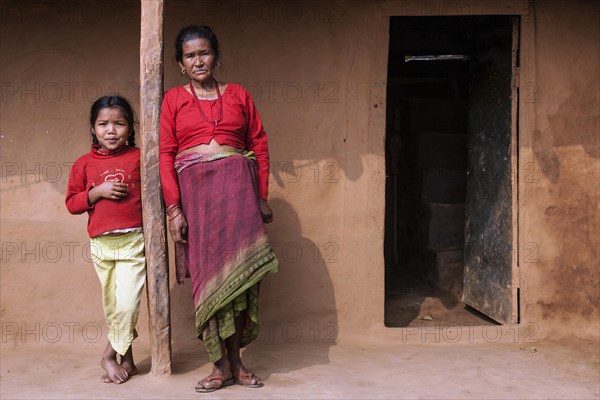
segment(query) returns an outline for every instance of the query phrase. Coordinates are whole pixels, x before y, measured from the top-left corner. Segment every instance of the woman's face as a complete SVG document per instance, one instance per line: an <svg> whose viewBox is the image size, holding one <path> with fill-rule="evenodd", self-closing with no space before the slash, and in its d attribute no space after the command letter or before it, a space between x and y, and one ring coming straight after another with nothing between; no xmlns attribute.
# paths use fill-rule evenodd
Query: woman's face
<svg viewBox="0 0 600 400"><path fill-rule="evenodd" d="M208 40L200 38L202 39L195 39L184 42L182 46L183 54L182 60L179 64L186 72L189 77L194 81L201 84L211 82L213 78L214 69L216 64L217 58Z"/></svg>

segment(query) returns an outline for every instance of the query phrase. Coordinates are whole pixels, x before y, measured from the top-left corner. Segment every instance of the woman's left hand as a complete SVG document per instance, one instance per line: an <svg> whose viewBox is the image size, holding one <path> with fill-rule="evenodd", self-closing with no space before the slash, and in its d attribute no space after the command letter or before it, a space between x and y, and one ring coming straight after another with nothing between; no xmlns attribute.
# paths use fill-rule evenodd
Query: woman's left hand
<svg viewBox="0 0 600 400"><path fill-rule="evenodd" d="M259 199L259 205L262 218L263 222L266 223L271 223L273 220L273 213L269 205L268 204L267 200Z"/></svg>

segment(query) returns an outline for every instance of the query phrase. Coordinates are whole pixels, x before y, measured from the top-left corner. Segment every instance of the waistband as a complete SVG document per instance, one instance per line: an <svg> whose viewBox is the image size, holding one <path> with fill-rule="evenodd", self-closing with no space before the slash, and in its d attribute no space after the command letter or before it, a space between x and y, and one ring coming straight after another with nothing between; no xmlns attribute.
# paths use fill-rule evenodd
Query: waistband
<svg viewBox="0 0 600 400"><path fill-rule="evenodd" d="M233 156L243 156L256 161L255 153L252 151L245 151L244 153L230 152L208 153L202 153L198 152L190 153L180 156L175 159L174 167L177 173L181 173L184 169L195 164L200 163L209 162Z"/></svg>

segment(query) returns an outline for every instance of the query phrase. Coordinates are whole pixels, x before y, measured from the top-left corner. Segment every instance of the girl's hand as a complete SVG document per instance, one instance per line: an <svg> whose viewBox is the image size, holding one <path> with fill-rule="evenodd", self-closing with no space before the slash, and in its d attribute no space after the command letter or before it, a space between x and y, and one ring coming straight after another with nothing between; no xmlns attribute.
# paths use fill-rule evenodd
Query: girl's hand
<svg viewBox="0 0 600 400"><path fill-rule="evenodd" d="M269 205L268 204L267 200L259 199L259 205L262 218L263 222L266 223L271 223L273 220L273 213Z"/></svg>
<svg viewBox="0 0 600 400"><path fill-rule="evenodd" d="M89 190L88 195L88 203L91 205L103 198L114 200L120 200L126 197L128 193L128 184L122 182L116 181L106 181L99 185Z"/></svg>
<svg viewBox="0 0 600 400"><path fill-rule="evenodd" d="M174 242L177 243L187 243L186 237L187 235L187 228L188 228L186 220L183 214L180 210L173 218L169 218L169 231Z"/></svg>

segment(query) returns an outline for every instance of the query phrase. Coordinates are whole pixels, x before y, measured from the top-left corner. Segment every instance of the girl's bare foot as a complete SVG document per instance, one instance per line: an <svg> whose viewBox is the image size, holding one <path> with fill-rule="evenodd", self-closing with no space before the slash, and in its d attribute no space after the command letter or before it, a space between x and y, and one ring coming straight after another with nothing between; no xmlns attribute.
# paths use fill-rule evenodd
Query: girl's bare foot
<svg viewBox="0 0 600 400"><path fill-rule="evenodd" d="M103 369L108 373L103 375L101 379L106 383L111 383L120 384L128 380L129 375L125 368L118 364L116 357L117 354L111 345L109 341L102 356L100 364Z"/></svg>
<svg viewBox="0 0 600 400"><path fill-rule="evenodd" d="M131 344L128 350L125 355L121 357L121 361L120 365L124 368L128 375L129 376L137 375L138 371L136 366L134 362L132 350L132 346Z"/></svg>
<svg viewBox="0 0 600 400"><path fill-rule="evenodd" d="M120 365L116 361L116 359L105 358L103 357L100 363L101 367L106 370L107 374L103 375L102 379L106 383L111 383L120 384L128 380L128 374L126 370Z"/></svg>

